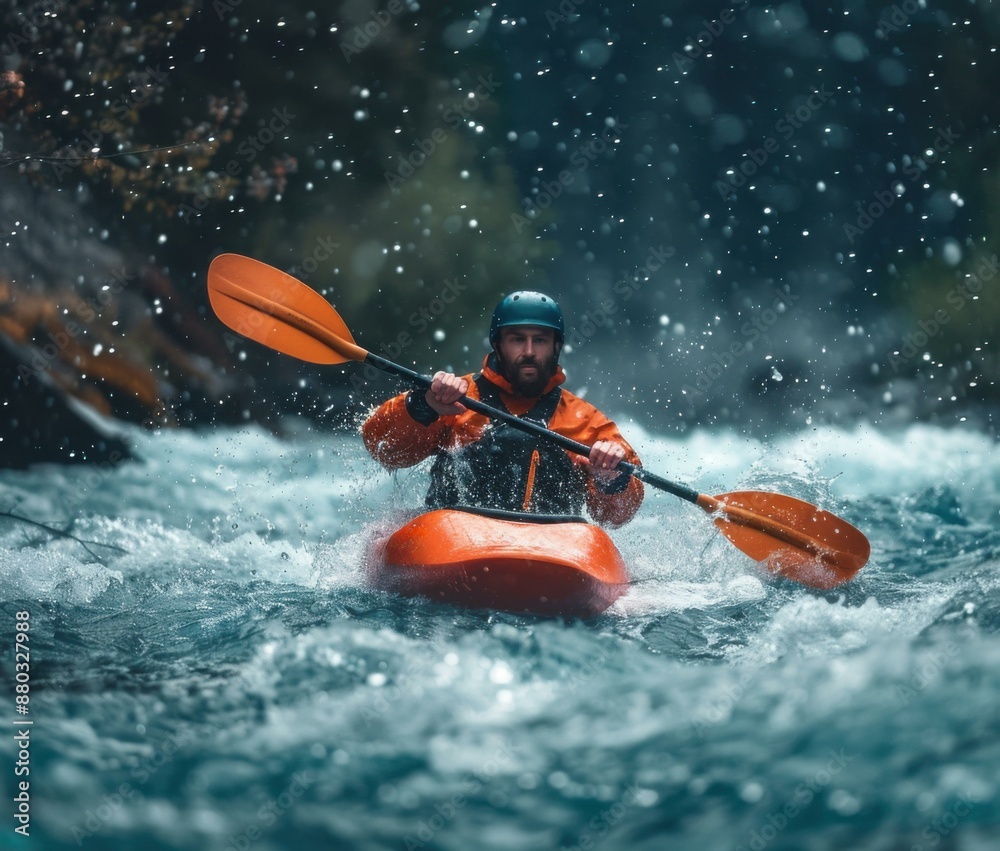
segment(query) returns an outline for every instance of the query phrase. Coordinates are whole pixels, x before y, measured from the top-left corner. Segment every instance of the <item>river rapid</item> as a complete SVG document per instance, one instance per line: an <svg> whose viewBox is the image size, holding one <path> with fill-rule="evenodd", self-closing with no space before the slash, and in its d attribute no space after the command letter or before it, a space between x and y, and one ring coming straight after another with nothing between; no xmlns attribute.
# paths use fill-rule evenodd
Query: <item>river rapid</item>
<svg viewBox="0 0 1000 851"><path fill-rule="evenodd" d="M0 593L3 643L0 712L9 732L0 739L1 847L120 849L558 849L950 849L976 851L996 848L1000 751L1000 464L993 440L977 432L921 425L899 430L815 428L761 441L718 430L666 438L619 419L649 469L710 494L753 487L796 495L844 516L871 537L872 560L852 583L827 593L768 578L719 534L704 513L650 488L637 519L613 534L636 583L605 615L585 623L466 610L366 589L361 565L366 539L420 505L427 469L387 475L368 458L357 436L302 430L291 440L252 430L135 434L140 460L99 468L44 467L0 474L0 509L71 532L81 542L8 517L0 518ZM28 715L17 714L15 635L27 620L30 649ZM27 811L30 843L14 833Z"/></svg>

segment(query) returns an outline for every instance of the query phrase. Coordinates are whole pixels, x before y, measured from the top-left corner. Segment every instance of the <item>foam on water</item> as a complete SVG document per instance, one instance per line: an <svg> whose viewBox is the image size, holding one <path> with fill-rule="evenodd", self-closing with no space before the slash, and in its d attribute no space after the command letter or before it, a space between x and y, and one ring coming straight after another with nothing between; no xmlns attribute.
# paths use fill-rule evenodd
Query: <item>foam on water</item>
<svg viewBox="0 0 1000 851"><path fill-rule="evenodd" d="M0 592L5 612L32 611L32 706L38 720L33 818L46 847L265 848L663 848L732 849L775 834L773 847L906 847L926 841L928 827L946 816L962 849L991 848L997 789L1000 592L997 570L1000 465L988 437L916 426L905 431L814 429L765 443L726 432L667 438L628 429L648 469L707 493L756 488L789 493L841 514L871 536L871 564L848 586L824 593L768 578L722 537L701 510L650 488L637 520L612 533L636 581L607 614L587 624L468 611L368 590L361 565L368 538L420 506L427 469L385 475L351 435L304 435L288 443L259 430L137 435L142 461L102 471L55 468L0 474L3 508L66 530L88 544L0 518ZM14 742L4 740L0 760L10 765ZM775 813L787 820L777 837Z"/></svg>

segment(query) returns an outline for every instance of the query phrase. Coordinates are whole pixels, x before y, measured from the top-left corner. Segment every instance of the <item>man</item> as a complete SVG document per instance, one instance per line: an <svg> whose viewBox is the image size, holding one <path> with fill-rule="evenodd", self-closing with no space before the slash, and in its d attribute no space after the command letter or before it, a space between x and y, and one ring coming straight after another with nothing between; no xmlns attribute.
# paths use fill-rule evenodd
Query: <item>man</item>
<svg viewBox="0 0 1000 851"><path fill-rule="evenodd" d="M558 303L542 293L519 291L504 298L494 309L488 338L493 350L485 359L481 374L461 376L438 371L429 390L405 392L384 403L362 426L362 438L373 457L390 470L414 465L432 455L431 483L426 502L432 508L462 505L544 514L581 514L584 503L595 522L610 526L621 526L634 516L643 498L643 483L616 468L623 459L638 466L639 458L621 435L616 425L590 404L560 387L566 378L558 361L563 344L564 322ZM551 430L592 447L588 459L557 447L541 438L469 410L457 401L464 395L546 426Z"/></svg>

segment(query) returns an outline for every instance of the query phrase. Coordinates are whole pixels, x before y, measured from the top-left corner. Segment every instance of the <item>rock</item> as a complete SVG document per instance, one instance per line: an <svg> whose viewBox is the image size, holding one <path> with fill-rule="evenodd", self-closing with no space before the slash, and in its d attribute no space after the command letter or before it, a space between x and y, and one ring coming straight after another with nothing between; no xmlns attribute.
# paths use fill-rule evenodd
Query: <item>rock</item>
<svg viewBox="0 0 1000 851"><path fill-rule="evenodd" d="M0 331L0 385L3 389L2 396L4 430L0 434L0 468L23 468L40 463L65 463L116 464L132 455L124 433L109 420L101 417L88 405L66 392L46 370L37 368L31 363L34 352L31 348L16 343Z"/></svg>
<svg viewBox="0 0 1000 851"><path fill-rule="evenodd" d="M251 374L231 369L233 361L220 333L207 322L198 304L181 290L168 272L147 258L138 259L118 247L85 206L73 202L66 192L33 185L23 177L0 173L0 214L17 224L0 260L0 336L2 340L4 429L0 465L21 467L41 461L88 461L126 450L122 426L107 426L113 420L153 427L267 420L268 413L257 406Z"/></svg>

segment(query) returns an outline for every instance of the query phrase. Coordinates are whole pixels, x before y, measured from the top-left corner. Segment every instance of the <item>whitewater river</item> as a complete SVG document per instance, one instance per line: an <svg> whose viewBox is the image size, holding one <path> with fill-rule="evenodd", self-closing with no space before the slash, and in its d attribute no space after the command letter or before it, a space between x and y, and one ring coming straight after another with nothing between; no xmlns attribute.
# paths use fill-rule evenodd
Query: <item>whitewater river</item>
<svg viewBox="0 0 1000 851"><path fill-rule="evenodd" d="M47 849L505 849L886 849L996 849L1000 832L1000 576L1000 460L989 437L925 426L898 431L814 429L764 443L726 432L663 439L622 422L649 469L709 493L752 487L797 495L846 517L872 538L872 562L850 585L829 594L762 578L751 562L717 534L707 515L683 501L650 490L637 520L613 534L637 580L630 593L594 622L572 622L467 611L367 590L359 564L368 534L419 503L426 471L387 476L368 459L356 436L308 434L286 442L257 430L135 435L143 460L114 467L0 472L0 509L72 530L88 546L0 517L0 718L8 729L0 740L0 847ZM15 633L30 620L29 715L16 714ZM27 778L30 841L16 835L19 784Z"/></svg>

